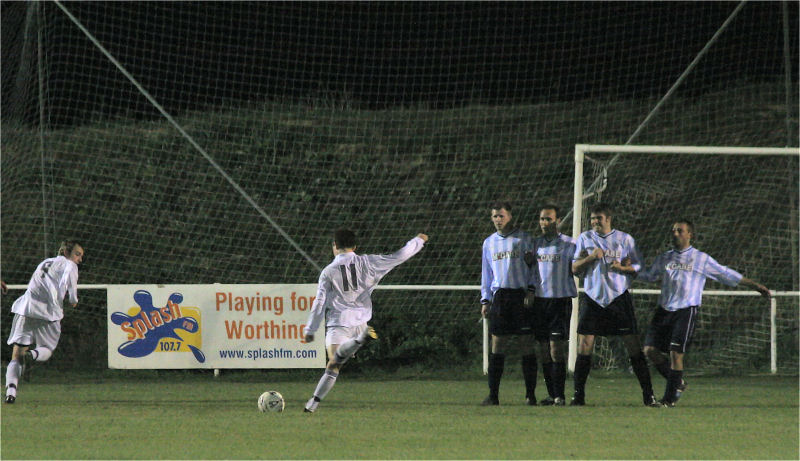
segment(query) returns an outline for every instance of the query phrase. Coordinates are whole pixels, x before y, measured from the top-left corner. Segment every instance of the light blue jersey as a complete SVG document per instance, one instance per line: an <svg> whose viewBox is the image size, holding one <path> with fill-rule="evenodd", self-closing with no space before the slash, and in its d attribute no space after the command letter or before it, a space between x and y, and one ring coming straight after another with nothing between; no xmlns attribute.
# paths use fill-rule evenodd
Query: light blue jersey
<svg viewBox="0 0 800 461"><path fill-rule="evenodd" d="M734 286L738 285L743 276L734 270L720 264L707 254L690 246L682 251L671 250L659 255L651 266L637 275L639 279L650 282L662 281L661 292L658 303L667 311L674 311L688 307L701 305L703 289L707 278L714 280L729 286Z"/></svg>
<svg viewBox="0 0 800 461"><path fill-rule="evenodd" d="M497 232L486 238L483 243L482 259L481 302L491 302L496 291L501 288L526 288L533 283L531 270L525 260L525 254L533 251L533 243L531 237L526 233L520 230L516 230L505 236Z"/></svg>
<svg viewBox="0 0 800 461"><path fill-rule="evenodd" d="M544 298L554 298L573 297L577 296L577 290L571 270L571 266L576 247L575 240L561 233L549 240L543 236L534 239L534 251L536 262L534 269L536 296Z"/></svg>
<svg viewBox="0 0 800 461"><path fill-rule="evenodd" d="M632 276L611 270L611 266L614 261L621 261L626 258L630 258L632 267L638 272L642 266L642 259L632 236L619 230L613 230L603 236L592 229L581 234L577 240L574 260L580 259L582 251L591 254L596 247L602 249L605 255L603 259L592 262L585 270L582 276L585 293L600 306L605 307L622 294L630 287Z"/></svg>

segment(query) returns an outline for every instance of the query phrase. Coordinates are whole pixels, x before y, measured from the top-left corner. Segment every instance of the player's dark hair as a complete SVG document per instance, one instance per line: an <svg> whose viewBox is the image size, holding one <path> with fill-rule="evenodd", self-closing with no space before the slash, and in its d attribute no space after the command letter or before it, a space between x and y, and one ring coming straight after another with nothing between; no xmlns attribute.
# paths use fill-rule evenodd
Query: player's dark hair
<svg viewBox="0 0 800 461"><path fill-rule="evenodd" d="M610 205L603 202L599 202L594 204L589 208L589 212L595 214L602 214L609 218L613 216L614 211Z"/></svg>
<svg viewBox="0 0 800 461"><path fill-rule="evenodd" d="M58 250L58 254L67 257L70 255L76 245L82 247L84 246L78 241L74 239L68 239L62 241Z"/></svg>
<svg viewBox="0 0 800 461"><path fill-rule="evenodd" d="M685 224L692 235L693 236L695 235L694 226L694 225L690 220L686 219L679 219L675 221L675 224Z"/></svg>
<svg viewBox="0 0 800 461"><path fill-rule="evenodd" d="M540 207L540 212L543 210L550 210L550 209L554 210L557 219L561 218L561 211L559 207L553 204L549 203L546 204Z"/></svg>
<svg viewBox="0 0 800 461"><path fill-rule="evenodd" d="M510 201L505 199L500 199L492 203L491 208L493 210L497 210L504 209L509 212L513 211L512 210L512 205Z"/></svg>
<svg viewBox="0 0 800 461"><path fill-rule="evenodd" d="M337 248L341 249L350 248L355 248L357 243L356 240L356 236L354 232L348 229L337 229L334 234L334 242Z"/></svg>

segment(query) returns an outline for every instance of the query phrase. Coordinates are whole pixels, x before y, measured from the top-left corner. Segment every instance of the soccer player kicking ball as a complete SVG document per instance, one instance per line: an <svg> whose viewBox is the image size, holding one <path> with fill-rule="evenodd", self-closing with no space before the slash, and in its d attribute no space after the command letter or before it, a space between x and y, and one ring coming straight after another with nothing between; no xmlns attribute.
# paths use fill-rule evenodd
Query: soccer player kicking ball
<svg viewBox="0 0 800 461"><path fill-rule="evenodd" d="M638 279L650 282L661 282L661 292L658 303L646 335L644 351L660 374L666 378L667 382L664 396L660 401L664 406L673 407L687 386L683 378L683 359L693 336L698 308L701 304L703 289L707 278L717 281L729 286L743 285L752 288L769 299L770 295L768 288L719 263L707 254L692 247L691 240L694 236L694 226L690 221L683 219L675 222L671 227L673 249L658 256L651 267L638 273Z"/></svg>
<svg viewBox="0 0 800 461"><path fill-rule="evenodd" d="M61 326L60 322L63 317L63 300L67 294L73 307L78 303L77 293L78 265L83 261L84 251L82 245L75 241L68 240L61 243L58 257L45 259L38 265L30 280L25 293L15 301L11 309L14 315L7 344L13 345L12 358L8 365L6 375L6 403L15 404L19 382L25 368L35 361L40 362L47 361L51 356L59 341L61 333ZM37 348L28 350L34 342Z"/></svg>
<svg viewBox="0 0 800 461"><path fill-rule="evenodd" d="M367 325L372 316L371 293L380 280L394 268L407 260L420 251L428 240L428 236L421 233L409 241L397 252L387 255L359 255L355 253L357 243L355 234L346 228L335 231L332 248L335 259L321 272L318 283L318 290L304 332L306 343L313 342L315 333L321 324L327 312L326 346L329 359L324 374L320 379L313 394L304 407L305 412L315 412L320 402L334 386L342 365L360 349L368 340L377 339L377 335L372 327Z"/></svg>

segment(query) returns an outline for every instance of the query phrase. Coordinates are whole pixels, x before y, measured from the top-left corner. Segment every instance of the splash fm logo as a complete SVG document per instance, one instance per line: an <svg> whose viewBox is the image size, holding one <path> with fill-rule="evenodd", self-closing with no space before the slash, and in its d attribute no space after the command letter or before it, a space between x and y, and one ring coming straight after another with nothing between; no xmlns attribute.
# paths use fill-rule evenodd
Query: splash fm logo
<svg viewBox="0 0 800 461"><path fill-rule="evenodd" d="M205 356L201 350L200 320L200 311L196 308L179 306L184 297L179 293L174 293L170 295L165 306L157 308L153 305L152 296L147 290L137 290L132 297L139 307L131 307L127 314L120 312L114 312L111 316L111 321L120 327L127 335L127 341L118 347L118 352L125 357L137 358L146 356L156 351L161 352L185 352L187 347L201 364L205 361ZM182 330L182 336L178 335L175 330Z"/></svg>

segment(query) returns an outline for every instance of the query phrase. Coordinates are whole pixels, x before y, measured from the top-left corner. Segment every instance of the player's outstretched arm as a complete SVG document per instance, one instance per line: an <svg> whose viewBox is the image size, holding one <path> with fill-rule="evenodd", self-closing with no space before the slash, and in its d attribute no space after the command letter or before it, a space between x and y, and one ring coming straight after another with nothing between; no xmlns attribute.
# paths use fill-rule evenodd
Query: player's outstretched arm
<svg viewBox="0 0 800 461"><path fill-rule="evenodd" d="M739 283L745 286L753 289L759 293L766 298L771 298L771 293L767 287L753 280L743 276Z"/></svg>

